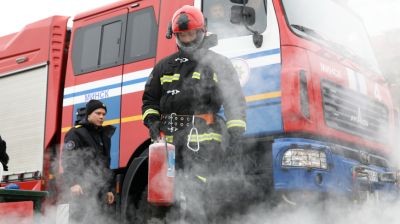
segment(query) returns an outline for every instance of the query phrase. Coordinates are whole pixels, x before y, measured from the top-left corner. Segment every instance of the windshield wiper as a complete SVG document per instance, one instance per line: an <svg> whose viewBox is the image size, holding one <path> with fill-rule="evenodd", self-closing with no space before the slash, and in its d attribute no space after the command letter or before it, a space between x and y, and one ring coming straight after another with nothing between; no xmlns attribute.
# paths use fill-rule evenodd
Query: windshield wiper
<svg viewBox="0 0 400 224"><path fill-rule="evenodd" d="M291 28L292 27L314 38L316 38L324 42L329 48L338 52L345 57L355 61L369 68L373 68L373 66L367 62L367 60L358 55L352 51L344 45L327 39L323 37L323 36L313 29L300 25L295 24L291 24Z"/></svg>
<svg viewBox="0 0 400 224"><path fill-rule="evenodd" d="M291 24L290 26L311 36L315 38L320 39L325 41L326 39L320 34L313 29L300 25L295 24Z"/></svg>

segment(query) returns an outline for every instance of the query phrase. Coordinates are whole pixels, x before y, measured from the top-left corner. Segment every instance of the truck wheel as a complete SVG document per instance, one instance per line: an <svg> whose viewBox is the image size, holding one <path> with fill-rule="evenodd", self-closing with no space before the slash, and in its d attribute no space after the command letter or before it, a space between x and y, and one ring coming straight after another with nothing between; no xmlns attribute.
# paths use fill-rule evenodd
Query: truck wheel
<svg viewBox="0 0 400 224"><path fill-rule="evenodd" d="M130 223L156 224L167 223L166 220L166 214L168 211L168 207L159 206L155 206L148 203L147 199L148 193L148 187L146 186L142 192L140 197L137 203L130 203L127 210L133 212Z"/></svg>

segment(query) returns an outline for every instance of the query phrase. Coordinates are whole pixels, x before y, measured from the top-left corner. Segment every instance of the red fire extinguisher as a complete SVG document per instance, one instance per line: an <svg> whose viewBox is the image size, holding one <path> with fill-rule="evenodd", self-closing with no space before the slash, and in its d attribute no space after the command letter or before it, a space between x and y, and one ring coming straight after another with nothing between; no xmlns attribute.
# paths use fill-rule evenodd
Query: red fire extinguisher
<svg viewBox="0 0 400 224"><path fill-rule="evenodd" d="M149 150L149 161L148 166L149 170L148 181L148 202L156 205L167 206L173 204L174 200L174 189L175 167L175 146L166 142L163 133L161 139L154 143L150 145Z"/></svg>

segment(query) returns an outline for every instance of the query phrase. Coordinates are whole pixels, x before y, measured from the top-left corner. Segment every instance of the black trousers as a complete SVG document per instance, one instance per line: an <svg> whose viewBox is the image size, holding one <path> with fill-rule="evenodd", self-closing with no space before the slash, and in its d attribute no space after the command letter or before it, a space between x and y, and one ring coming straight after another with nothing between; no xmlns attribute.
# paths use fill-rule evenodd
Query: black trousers
<svg viewBox="0 0 400 224"><path fill-rule="evenodd" d="M72 224L85 223L89 224L106 223L113 224L111 223L116 223L115 216L115 206L106 204L105 197L105 193L84 192L88 194L77 197L70 198L69 222Z"/></svg>
<svg viewBox="0 0 400 224"><path fill-rule="evenodd" d="M212 126L208 126L204 124L197 124L195 126L200 137L199 142L191 141L189 146L193 149L188 148L188 137L191 131L192 126L174 133L172 142L175 146L176 161L175 165L177 169L175 183L175 196L178 205L173 212L169 214L171 223L178 217L183 218L188 223L221 223L221 220L230 215L229 210L232 204L239 203L231 192L238 192L241 181L237 179L238 170L233 167L231 161L226 158L226 152L222 149L221 142L223 136L219 127ZM214 138L204 138L204 136L214 136ZM167 136L172 134L167 132ZM197 139L192 136L192 140ZM199 145L198 151L192 150L197 149Z"/></svg>

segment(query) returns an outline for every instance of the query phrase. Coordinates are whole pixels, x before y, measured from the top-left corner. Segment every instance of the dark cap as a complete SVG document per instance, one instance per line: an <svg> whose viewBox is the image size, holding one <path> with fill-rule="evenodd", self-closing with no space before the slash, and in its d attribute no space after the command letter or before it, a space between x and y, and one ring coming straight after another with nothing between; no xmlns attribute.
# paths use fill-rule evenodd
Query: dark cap
<svg viewBox="0 0 400 224"><path fill-rule="evenodd" d="M97 109L102 108L107 112L107 109L105 104L98 100L93 99L89 101L86 105L86 114L87 116L91 114L91 113Z"/></svg>

